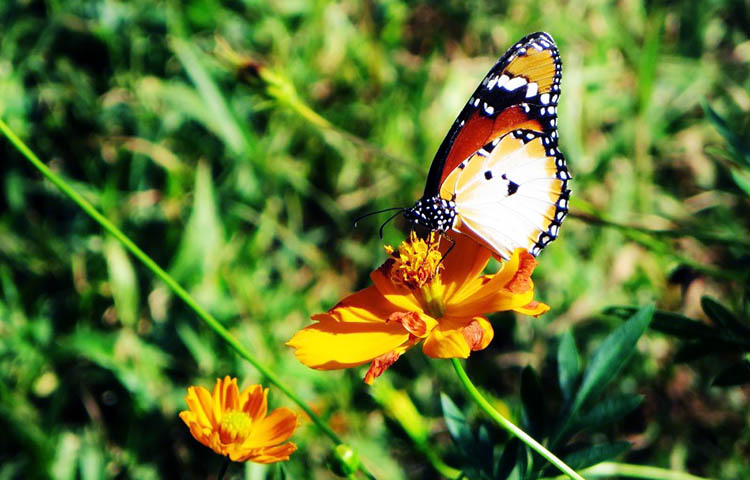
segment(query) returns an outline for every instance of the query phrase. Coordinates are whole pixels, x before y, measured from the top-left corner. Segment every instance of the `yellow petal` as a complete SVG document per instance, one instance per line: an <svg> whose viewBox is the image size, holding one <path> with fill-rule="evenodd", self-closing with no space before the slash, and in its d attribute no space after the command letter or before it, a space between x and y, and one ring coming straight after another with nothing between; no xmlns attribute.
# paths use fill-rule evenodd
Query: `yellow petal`
<svg viewBox="0 0 750 480"><path fill-rule="evenodd" d="M257 463L265 464L288 460L290 455L297 450L297 446L291 442L285 444L272 447L264 448L257 450L253 450L242 458L234 461L251 461Z"/></svg>
<svg viewBox="0 0 750 480"><path fill-rule="evenodd" d="M316 316L318 322L299 331L286 344L295 349L294 354L300 362L311 368L323 370L346 368L366 363L383 354L393 350L408 340L409 334L402 325L396 322L384 323L342 322L336 321L329 315Z"/></svg>
<svg viewBox="0 0 750 480"><path fill-rule="evenodd" d="M203 387L198 386L188 387L188 394L185 398L185 400L188 405L189 410L195 414L196 420L202 427L213 427L217 422L213 408L213 402L210 393Z"/></svg>
<svg viewBox="0 0 750 480"><path fill-rule="evenodd" d="M449 303L452 297L460 288L464 284L480 275L488 263L490 256L490 251L481 246L476 242L464 235L459 235L454 238L455 245L448 255L443 261L444 268L441 275L442 282L446 285L445 297ZM444 247L441 244L441 250L444 254L450 246L449 244Z"/></svg>
<svg viewBox="0 0 750 480"><path fill-rule="evenodd" d="M262 385L251 385L251 386L242 391L242 402L241 407L243 412L247 413L254 422L265 417L267 410L267 399L268 389L263 389Z"/></svg>
<svg viewBox="0 0 750 480"><path fill-rule="evenodd" d="M289 408L281 407L273 411L266 417L253 424L247 439L242 444L242 449L252 449L277 445L286 441L294 432L298 424L298 418L296 413Z"/></svg>
<svg viewBox="0 0 750 480"><path fill-rule="evenodd" d="M469 356L471 349L461 329L462 325L458 322L443 317L436 328L434 328L426 340L423 346L423 352L427 355L433 358L466 358Z"/></svg>
<svg viewBox="0 0 750 480"><path fill-rule="evenodd" d="M399 308L386 301L378 290L373 286L359 291L346 297L341 301L326 314L319 314L312 316L313 320L318 320L318 317L325 317L329 316L338 321L343 322L384 322L387 317Z"/></svg>
<svg viewBox="0 0 750 480"><path fill-rule="evenodd" d="M534 316L538 316L546 312L550 309L549 305L533 300L527 304L521 307L517 307L512 310L524 314Z"/></svg>
<svg viewBox="0 0 750 480"><path fill-rule="evenodd" d="M391 304L395 306L394 310L407 311L422 311L419 303L411 292L407 288L394 285L390 278L389 269L392 264L390 259L380 267L372 272L370 276L374 286L383 297Z"/></svg>
<svg viewBox="0 0 750 480"><path fill-rule="evenodd" d="M494 331L490 323L484 317L475 317L469 324L462 329L462 332L469 346L472 351L477 351L485 349L493 339L494 335Z"/></svg>

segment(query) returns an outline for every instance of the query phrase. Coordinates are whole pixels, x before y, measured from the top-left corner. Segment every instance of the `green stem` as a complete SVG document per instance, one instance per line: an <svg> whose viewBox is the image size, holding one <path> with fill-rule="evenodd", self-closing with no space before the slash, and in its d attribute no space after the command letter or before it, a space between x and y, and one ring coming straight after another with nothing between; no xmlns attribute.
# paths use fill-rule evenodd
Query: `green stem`
<svg viewBox="0 0 750 480"><path fill-rule="evenodd" d="M271 371L257 360L219 321L201 306L197 302L193 297L119 229L98 211L95 207L76 191L64 180L45 165L7 125L4 121L0 118L0 130L34 167L38 170L105 230L119 241L134 256L162 281L180 298L220 337L272 384L302 409L319 429L338 445L343 443L337 434L296 394ZM362 467L365 474L370 478L374 477Z"/></svg>
<svg viewBox="0 0 750 480"><path fill-rule="evenodd" d="M603 462L588 468L583 471L587 476L599 478L611 478L614 476L655 480L710 480L705 478L696 476L688 473L676 471L655 467L613 462ZM561 480L565 478L563 475L550 480Z"/></svg>
<svg viewBox="0 0 750 480"><path fill-rule="evenodd" d="M523 442L540 455L555 466L570 478L576 480L585 480L582 476L577 473L560 459L524 431L507 419L491 406L491 405L481 394L471 381L465 371L459 360L454 358L452 362L461 383L478 406L494 420L498 425Z"/></svg>

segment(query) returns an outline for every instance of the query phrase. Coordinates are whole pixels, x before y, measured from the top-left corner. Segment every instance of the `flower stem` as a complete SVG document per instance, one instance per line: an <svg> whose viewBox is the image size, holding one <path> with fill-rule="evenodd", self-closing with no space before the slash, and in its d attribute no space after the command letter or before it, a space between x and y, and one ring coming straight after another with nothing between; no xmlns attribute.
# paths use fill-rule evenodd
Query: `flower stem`
<svg viewBox="0 0 750 480"><path fill-rule="evenodd" d="M604 478L621 477L636 478L654 480L708 480L708 479L683 472L656 467L614 462L602 462L584 470L587 476L594 478ZM565 478L564 476L559 476L549 480L561 480Z"/></svg>
<svg viewBox="0 0 750 480"><path fill-rule="evenodd" d="M454 358L452 362L461 383L478 406L494 420L498 425L523 442L540 455L555 466L570 478L576 480L585 480L582 476L577 473L560 459L524 431L507 419L491 406L489 402L485 399L471 381L465 371L459 360Z"/></svg>
<svg viewBox="0 0 750 480"><path fill-rule="evenodd" d="M234 349L237 354L248 362L264 377L304 411L318 428L336 444L343 443L337 434L295 393L285 384L269 369L255 358L218 320L205 309L172 277L155 262L118 228L98 211L95 207L76 191L63 179L46 166L8 126L4 121L0 118L0 130L23 156L49 180L103 228L107 232L117 239L123 246L147 268L162 281L181 299L221 338ZM368 471L361 467L366 476L374 478Z"/></svg>

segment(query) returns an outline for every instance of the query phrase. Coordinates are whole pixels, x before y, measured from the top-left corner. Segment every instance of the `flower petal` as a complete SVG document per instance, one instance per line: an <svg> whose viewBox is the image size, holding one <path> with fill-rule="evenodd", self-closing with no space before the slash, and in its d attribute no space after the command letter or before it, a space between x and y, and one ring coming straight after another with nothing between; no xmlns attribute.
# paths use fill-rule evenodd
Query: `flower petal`
<svg viewBox="0 0 750 480"><path fill-rule="evenodd" d="M538 316L542 314L547 312L550 308L547 304L539 302L533 300L522 307L514 308L514 311L524 314L534 316Z"/></svg>
<svg viewBox="0 0 750 480"><path fill-rule="evenodd" d="M364 378L364 382L371 386L375 379L381 375L394 363L401 357L401 353L394 351L390 351L374 359Z"/></svg>
<svg viewBox="0 0 750 480"><path fill-rule="evenodd" d="M210 428L216 424L213 408L213 404L210 393L204 387L198 386L193 386L188 388L188 393L185 398L189 411L184 413L191 413L196 422L202 427Z"/></svg>
<svg viewBox="0 0 750 480"><path fill-rule="evenodd" d="M315 317L318 322L299 331L286 344L295 349L294 354L300 362L311 368L323 370L346 368L363 364L370 361L379 356L395 349L409 339L409 334L399 322L384 323L346 322L336 321L332 316L323 314Z"/></svg>
<svg viewBox="0 0 750 480"><path fill-rule="evenodd" d="M370 277L373 282L374 286L382 296L391 304L395 306L394 310L413 311L422 311L419 303L409 289L404 287L395 285L391 279L390 275L390 271L394 261L390 258L380 267L371 273Z"/></svg>
<svg viewBox="0 0 750 480"><path fill-rule="evenodd" d="M288 460L290 455L297 450L297 446L293 442L289 442L282 445L254 450L252 450L239 459L233 461L251 461L257 463L265 464Z"/></svg>
<svg viewBox="0 0 750 480"><path fill-rule="evenodd" d="M465 235L459 235L454 238L455 244L450 253L444 258L443 263L444 268L441 274L441 280L446 286L445 296L448 302L451 298L460 288L466 282L479 276L486 266L491 255L489 250L481 246L476 242ZM444 254L450 246L448 241L444 247L441 243L441 250Z"/></svg>
<svg viewBox="0 0 750 480"><path fill-rule="evenodd" d="M274 410L266 417L253 424L247 439L242 444L241 448L246 449L252 449L277 445L286 441L294 432L298 425L298 415L292 410L286 407L282 407Z"/></svg>
<svg viewBox="0 0 750 480"><path fill-rule="evenodd" d="M462 329L462 332L471 350L474 351L482 350L488 346L494 336L494 331L490 323L484 317L475 317L469 324Z"/></svg>
<svg viewBox="0 0 750 480"><path fill-rule="evenodd" d="M457 320L443 317L436 328L434 328L424 343L423 348L423 352L427 355L433 358L466 358L469 356L471 349L462 330L468 323L469 319Z"/></svg>
<svg viewBox="0 0 750 480"><path fill-rule="evenodd" d="M343 299L326 314L319 314L312 316L313 320L319 320L319 317L324 317L329 316L340 322L384 322L388 315L399 308L385 300L377 288L371 286L348 296Z"/></svg>
<svg viewBox="0 0 750 480"><path fill-rule="evenodd" d="M254 422L266 416L267 410L267 401L268 389L263 389L262 385L252 385L243 390L241 397L241 407L242 411L248 414L253 422Z"/></svg>
<svg viewBox="0 0 750 480"><path fill-rule="evenodd" d="M446 308L446 315L455 316L473 316L487 314L493 312L511 310L524 306L533 300L533 283L530 278L531 273L536 263L533 257L526 251L522 249L516 249L511 257L497 274L485 276L470 282L455 295L451 302Z"/></svg>

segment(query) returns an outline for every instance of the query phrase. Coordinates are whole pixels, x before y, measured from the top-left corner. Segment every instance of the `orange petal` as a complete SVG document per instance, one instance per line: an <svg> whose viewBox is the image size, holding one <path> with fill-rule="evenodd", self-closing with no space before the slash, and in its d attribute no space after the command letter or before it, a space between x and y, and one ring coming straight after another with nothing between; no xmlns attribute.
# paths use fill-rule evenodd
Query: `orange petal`
<svg viewBox="0 0 750 480"><path fill-rule="evenodd" d="M453 321L444 317L436 328L434 328L424 343L423 348L423 352L427 355L433 358L467 358L471 350L462 329L468 322Z"/></svg>
<svg viewBox="0 0 750 480"><path fill-rule="evenodd" d="M426 336L436 325L437 321L433 318L425 314L420 314L416 312L394 312L387 318L386 322L396 322L401 324L405 330L415 337L422 338Z"/></svg>
<svg viewBox="0 0 750 480"><path fill-rule="evenodd" d="M490 256L490 251L481 246L475 241L464 235L459 235L454 238L455 245L448 255L444 258L443 262L444 268L441 274L441 280L446 286L445 298L450 301L452 295L458 291L462 285L469 281L474 279L480 275L488 263ZM441 243L441 250L444 254L450 246L448 241L444 247Z"/></svg>
<svg viewBox="0 0 750 480"><path fill-rule="evenodd" d="M374 286L382 296L391 304L395 306L394 310L411 311L421 311L419 303L411 292L407 288L395 285L391 280L390 275L390 270L393 260L387 260L382 266L371 273L370 277L373 282Z"/></svg>
<svg viewBox="0 0 750 480"><path fill-rule="evenodd" d="M402 354L395 351L391 351L380 356L374 359L364 378L364 382L371 386L375 379L384 373Z"/></svg>
<svg viewBox="0 0 750 480"><path fill-rule="evenodd" d="M494 337L494 331L490 323L484 317L476 317L466 326L461 330L471 350L476 351L486 348Z"/></svg>
<svg viewBox="0 0 750 480"><path fill-rule="evenodd" d="M299 331L286 344L295 349L294 354L300 362L311 368L323 370L346 368L366 363L387 352L392 351L409 339L409 334L401 324L395 322L387 323L338 322L329 315L316 316L318 322Z"/></svg>
<svg viewBox="0 0 750 480"><path fill-rule="evenodd" d="M253 421L256 421L266 416L267 411L267 401L268 389L263 389L262 385L251 385L251 386L242 391L242 411L248 414Z"/></svg>
<svg viewBox="0 0 750 480"><path fill-rule="evenodd" d="M243 458L234 461L246 461L248 460L257 463L265 464L288 460L290 455L297 450L297 446L291 442L285 444L252 451Z"/></svg>
<svg viewBox="0 0 750 480"><path fill-rule="evenodd" d="M348 296L342 300L326 314L319 314L312 316L313 320L319 320L319 317L329 316L340 322L383 322L387 318L389 314L398 309L396 306L389 303L373 285Z"/></svg>
<svg viewBox="0 0 750 480"><path fill-rule="evenodd" d="M210 427L216 425L217 421L214 415L213 404L210 393L203 387L198 386L188 387L188 394L185 398L185 400L188 405L189 410L195 414L196 420L201 426Z"/></svg>
<svg viewBox="0 0 750 480"><path fill-rule="evenodd" d="M533 271L537 264L537 263L533 256L526 250L517 249L514 253L514 256L518 255L519 259L519 265L514 275L506 285L505 288L514 293L523 293L533 288L533 284L530 278Z"/></svg>
<svg viewBox="0 0 750 480"><path fill-rule="evenodd" d="M298 425L298 416L294 411L288 408L282 407L274 410L266 417L253 424L247 439L242 444L242 449L252 449L277 445L286 441L294 432Z"/></svg>
<svg viewBox="0 0 750 480"><path fill-rule="evenodd" d="M550 309L549 305L533 300L522 307L514 308L514 311L524 314L534 316L538 316L546 312Z"/></svg>

